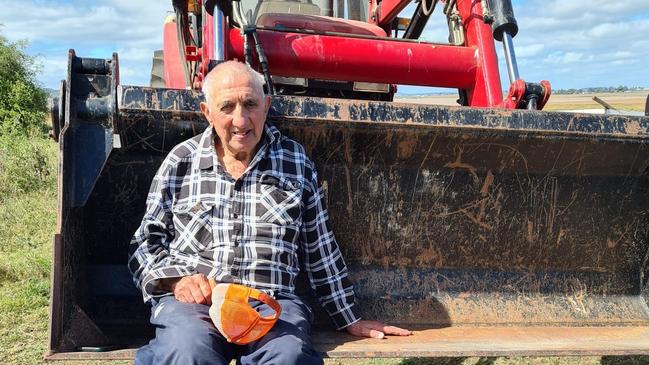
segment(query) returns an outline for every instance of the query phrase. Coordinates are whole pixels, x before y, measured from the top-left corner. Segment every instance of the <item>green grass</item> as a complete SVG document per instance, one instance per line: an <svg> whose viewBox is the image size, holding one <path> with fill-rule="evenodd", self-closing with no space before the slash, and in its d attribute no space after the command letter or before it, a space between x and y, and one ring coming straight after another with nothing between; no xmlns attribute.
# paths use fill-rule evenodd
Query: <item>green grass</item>
<svg viewBox="0 0 649 365"><path fill-rule="evenodd" d="M57 144L48 140L36 138L28 140L0 140L0 364L41 364L47 348L51 255L51 238L55 230L56 218L56 162ZM634 365L649 364L649 356L639 357L594 357L492 358L484 357L440 359L326 359L326 365L349 365L353 364L380 365L524 365L530 364L553 365L587 365L596 364L619 365L629 364ZM71 361L54 364L99 364L101 362ZM100 364L130 364L130 361L106 361Z"/></svg>
<svg viewBox="0 0 649 365"><path fill-rule="evenodd" d="M24 141L19 138L11 140L0 140L0 225L0 357L3 363L12 364L31 364L40 362L45 351L47 339L47 326L49 295L49 279L51 263L50 240L54 231L56 212L56 145L52 142L39 138Z"/></svg>

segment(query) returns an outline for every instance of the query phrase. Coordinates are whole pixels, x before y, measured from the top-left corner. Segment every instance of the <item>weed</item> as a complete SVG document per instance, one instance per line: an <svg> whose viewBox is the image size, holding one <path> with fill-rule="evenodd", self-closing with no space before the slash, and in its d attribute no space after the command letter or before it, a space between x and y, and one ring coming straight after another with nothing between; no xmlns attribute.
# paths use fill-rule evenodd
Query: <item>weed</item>
<svg viewBox="0 0 649 365"><path fill-rule="evenodd" d="M46 188L53 188L56 182L56 145L51 141L36 137L35 138L19 136L0 136L0 202L18 194L31 192Z"/></svg>

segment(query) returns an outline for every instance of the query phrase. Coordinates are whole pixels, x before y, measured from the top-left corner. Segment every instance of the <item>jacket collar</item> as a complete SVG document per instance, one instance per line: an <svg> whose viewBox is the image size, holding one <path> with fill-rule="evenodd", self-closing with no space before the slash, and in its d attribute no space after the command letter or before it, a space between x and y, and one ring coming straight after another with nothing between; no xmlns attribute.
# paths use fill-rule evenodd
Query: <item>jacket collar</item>
<svg viewBox="0 0 649 365"><path fill-rule="evenodd" d="M218 160L216 155L214 142L217 135L210 124L202 134L199 143L197 156L199 169L203 170L208 169L212 169L218 165ZM265 121L264 126L264 135L261 142L260 150L264 148L264 145L270 145L280 140L281 132L273 125Z"/></svg>

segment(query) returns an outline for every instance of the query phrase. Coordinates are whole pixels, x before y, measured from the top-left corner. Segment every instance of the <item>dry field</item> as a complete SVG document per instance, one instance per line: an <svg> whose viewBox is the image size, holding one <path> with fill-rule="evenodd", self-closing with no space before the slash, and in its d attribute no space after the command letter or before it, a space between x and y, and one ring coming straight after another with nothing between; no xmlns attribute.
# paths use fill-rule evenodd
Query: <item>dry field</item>
<svg viewBox="0 0 649 365"><path fill-rule="evenodd" d="M602 107L592 99L596 96L610 104L617 109L622 110L644 111L649 90L644 91L620 93L577 94L553 94L545 108L547 111L559 110L596 109L602 109ZM397 95L395 101L400 102L405 102L440 105L457 105L456 101L458 97L455 93L447 95L436 95L416 97L405 96L401 97Z"/></svg>

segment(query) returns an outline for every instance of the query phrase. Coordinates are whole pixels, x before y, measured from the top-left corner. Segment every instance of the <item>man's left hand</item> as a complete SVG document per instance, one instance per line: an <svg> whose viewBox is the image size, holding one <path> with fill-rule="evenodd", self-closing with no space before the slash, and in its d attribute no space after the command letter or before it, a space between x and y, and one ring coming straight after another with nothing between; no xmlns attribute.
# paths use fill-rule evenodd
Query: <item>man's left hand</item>
<svg viewBox="0 0 649 365"><path fill-rule="evenodd" d="M408 336L412 334L412 332L408 330L393 326L386 325L383 323L376 321L361 320L347 327L346 328L347 332L353 335L361 337L368 337L382 339L386 335Z"/></svg>

